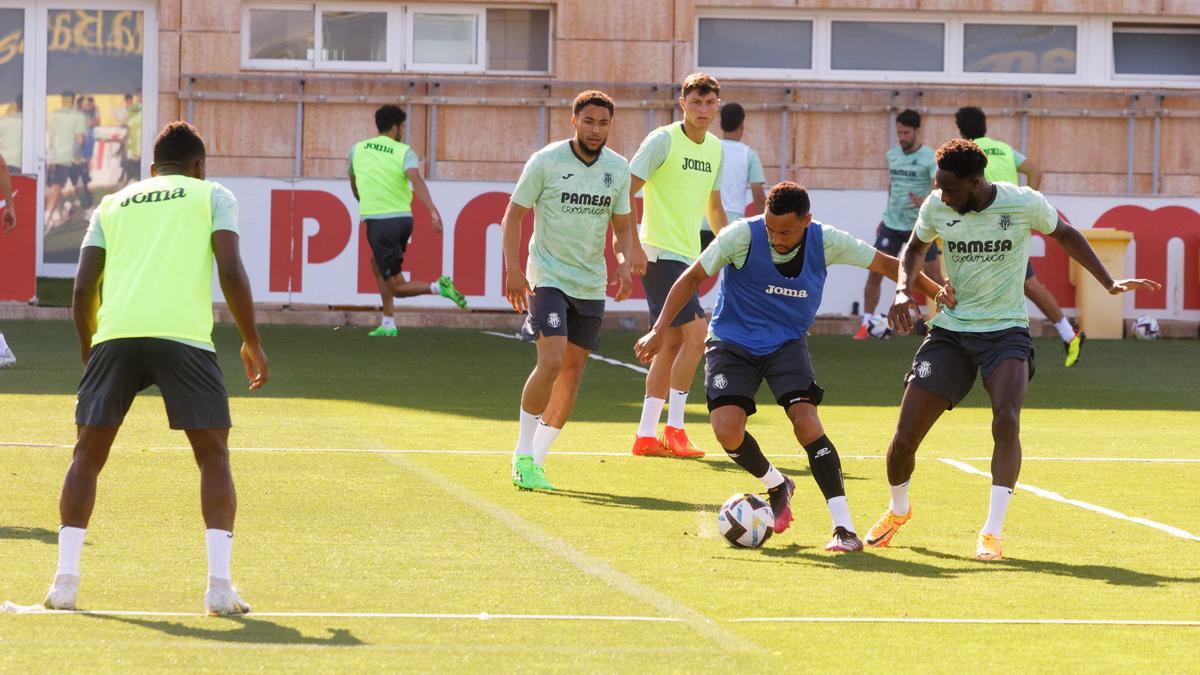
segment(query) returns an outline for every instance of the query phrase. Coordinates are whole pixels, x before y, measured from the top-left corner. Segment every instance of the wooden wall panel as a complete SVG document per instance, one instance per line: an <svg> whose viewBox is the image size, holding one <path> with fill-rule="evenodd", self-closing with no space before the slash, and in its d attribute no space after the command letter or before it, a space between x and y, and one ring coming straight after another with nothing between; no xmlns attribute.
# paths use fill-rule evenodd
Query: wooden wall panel
<svg viewBox="0 0 1200 675"><path fill-rule="evenodd" d="M627 41L615 42L607 40L561 40L556 41L556 74L561 79L575 81L594 81L598 83L620 81L643 82L667 82L673 80L673 59L672 42Z"/></svg>
<svg viewBox="0 0 1200 675"><path fill-rule="evenodd" d="M205 138L209 156L288 158L294 157L295 129L295 104L205 101L196 103L193 122Z"/></svg>
<svg viewBox="0 0 1200 675"><path fill-rule="evenodd" d="M622 41L670 41L674 36L673 0L656 0L654 9L648 8L646 0L606 0L599 2L569 1L557 2L557 26L559 39L606 40L618 52Z"/></svg>
<svg viewBox="0 0 1200 675"><path fill-rule="evenodd" d="M179 65L181 74L234 74L241 72L240 63L240 36L236 33L209 33L183 32L181 35Z"/></svg>

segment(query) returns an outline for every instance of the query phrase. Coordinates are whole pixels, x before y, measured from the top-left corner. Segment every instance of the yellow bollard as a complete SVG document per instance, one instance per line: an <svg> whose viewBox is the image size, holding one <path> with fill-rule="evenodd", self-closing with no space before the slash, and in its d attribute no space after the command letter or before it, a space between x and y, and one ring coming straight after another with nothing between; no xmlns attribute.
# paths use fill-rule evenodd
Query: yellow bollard
<svg viewBox="0 0 1200 675"><path fill-rule="evenodd" d="M1076 288L1076 307L1081 328L1089 339L1119 339L1123 338L1125 294L1111 295L1096 281L1088 271L1072 259L1069 266L1069 280ZM1112 277L1117 279L1126 277L1125 265L1126 250L1133 237L1131 232L1106 228L1080 229Z"/></svg>

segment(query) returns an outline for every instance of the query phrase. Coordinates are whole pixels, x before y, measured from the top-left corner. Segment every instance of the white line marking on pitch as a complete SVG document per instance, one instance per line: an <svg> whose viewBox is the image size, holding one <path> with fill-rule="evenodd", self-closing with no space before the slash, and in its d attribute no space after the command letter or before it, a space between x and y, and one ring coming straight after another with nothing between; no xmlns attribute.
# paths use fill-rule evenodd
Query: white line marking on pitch
<svg viewBox="0 0 1200 675"><path fill-rule="evenodd" d="M1129 462L1136 463L1140 462L1153 463L1200 463L1200 459L1194 458L1141 458L1119 457L1035 457L1023 456L1022 461L1077 462ZM991 461L992 457L966 457L959 461Z"/></svg>
<svg viewBox="0 0 1200 675"><path fill-rule="evenodd" d="M1016 487L1033 493L1044 498L1078 507L1118 519L1142 525L1159 530L1180 538L1196 541L1200 541L1200 537L1178 528L1144 518L1130 516L1111 509L1086 502L1066 497L1058 493L1024 483L1018 482ZM991 478L991 474L957 460L942 458L940 461L968 473Z"/></svg>
<svg viewBox="0 0 1200 675"><path fill-rule="evenodd" d="M746 639L723 628L710 618L657 590L643 584L530 522L513 512L471 491L440 473L401 456L388 456L388 461L413 474L509 528L531 543L568 562L580 570L606 583L613 588L653 607L669 617L678 617L694 630L720 646L743 650L759 650L758 646Z"/></svg>
<svg viewBox="0 0 1200 675"><path fill-rule="evenodd" d="M612 365L625 368L641 374L648 374L648 369L639 365L625 362L615 359L605 357L595 353L589 353L589 359L600 361ZM493 331L480 331L484 334L514 340L521 340L518 335L504 333Z"/></svg>
<svg viewBox="0 0 1200 675"><path fill-rule="evenodd" d="M1200 626L1200 621L1096 619L1032 619L974 618L938 618L904 617L756 617L729 619L734 623L759 623L782 622L807 623L896 623L919 624L977 624L1040 625L1089 625L1112 626Z"/></svg>
<svg viewBox="0 0 1200 675"><path fill-rule="evenodd" d="M510 614L482 612L473 614L461 613L336 612L251 612L246 618L340 618L363 619L438 619L487 621L496 620L627 622L683 622L683 619L672 617L538 614ZM74 615L130 616L175 618L206 617L204 613L188 612L122 610L47 610L39 606L21 606L6 602L0 606L0 613L31 615Z"/></svg>

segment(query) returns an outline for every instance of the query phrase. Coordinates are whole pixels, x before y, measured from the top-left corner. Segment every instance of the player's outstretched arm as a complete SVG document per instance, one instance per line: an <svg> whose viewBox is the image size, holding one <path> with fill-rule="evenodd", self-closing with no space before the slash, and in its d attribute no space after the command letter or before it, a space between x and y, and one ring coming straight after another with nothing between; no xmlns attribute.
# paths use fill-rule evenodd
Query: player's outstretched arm
<svg viewBox="0 0 1200 675"><path fill-rule="evenodd" d="M868 267L870 271L878 273L894 281L898 281L900 266L899 259L876 250L874 258ZM915 282L913 285L916 291L931 297L936 297L941 290L941 286L922 271L917 273Z"/></svg>
<svg viewBox="0 0 1200 675"><path fill-rule="evenodd" d="M1063 249L1070 257L1080 263L1112 295L1137 290L1158 290L1162 287L1159 282L1148 279L1128 279L1114 280L1097 256L1085 237L1076 229L1060 218L1054 230L1049 234Z"/></svg>
<svg viewBox="0 0 1200 675"><path fill-rule="evenodd" d="M212 235L212 245L220 286L243 341L240 354L245 369L250 391L257 390L269 380L268 360L262 348L256 324L251 287L240 256L239 247L239 234L230 230L217 230Z"/></svg>
<svg viewBox="0 0 1200 675"><path fill-rule="evenodd" d="M698 288L710 276L698 259L676 281L670 290L657 320L648 333L638 340L634 348L638 359L644 363L649 363L661 347L662 335Z"/></svg>
<svg viewBox="0 0 1200 675"><path fill-rule="evenodd" d="M513 202L510 200L502 220L502 249L506 270L505 295L516 313L525 313L528 308L528 297L535 294L528 282L520 263L521 223L529 209Z"/></svg>
<svg viewBox="0 0 1200 675"><path fill-rule="evenodd" d="M632 292L632 267L631 263L632 253L632 219L630 214L613 214L611 219L613 230L613 250L619 266L616 271L616 280L618 287L615 299L621 301L629 297ZM638 273L640 277L645 271L643 255L642 268Z"/></svg>
<svg viewBox="0 0 1200 675"><path fill-rule="evenodd" d="M86 365L90 355L92 339L97 329L97 316L100 303L100 284L103 274L106 256L106 250L97 246L86 246L82 248L73 289L73 315L80 345L82 362Z"/></svg>
<svg viewBox="0 0 1200 675"><path fill-rule="evenodd" d="M414 196L426 207L430 214L434 231L439 232L443 232L443 225L440 213L433 202L427 186L420 174L419 170L415 168L411 168L406 171L406 175L409 181Z"/></svg>

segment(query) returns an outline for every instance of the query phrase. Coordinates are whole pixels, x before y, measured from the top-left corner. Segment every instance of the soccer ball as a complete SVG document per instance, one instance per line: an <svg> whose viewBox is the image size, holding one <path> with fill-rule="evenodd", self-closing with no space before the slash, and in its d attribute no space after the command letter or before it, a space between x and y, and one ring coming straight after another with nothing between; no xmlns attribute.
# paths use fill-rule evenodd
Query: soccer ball
<svg viewBox="0 0 1200 675"><path fill-rule="evenodd" d="M867 325L867 333L871 338L879 340L884 340L888 339L893 335L888 323L887 317L883 315L873 315Z"/></svg>
<svg viewBox="0 0 1200 675"><path fill-rule="evenodd" d="M758 548L770 538L773 532L774 515L768 503L756 495L747 493L733 495L720 508L717 519L719 531L732 546L742 548Z"/></svg>
<svg viewBox="0 0 1200 675"><path fill-rule="evenodd" d="M1157 338L1159 333L1159 327L1155 318L1151 316L1147 315L1137 318L1133 325L1133 332L1137 339L1142 340L1153 340Z"/></svg>

